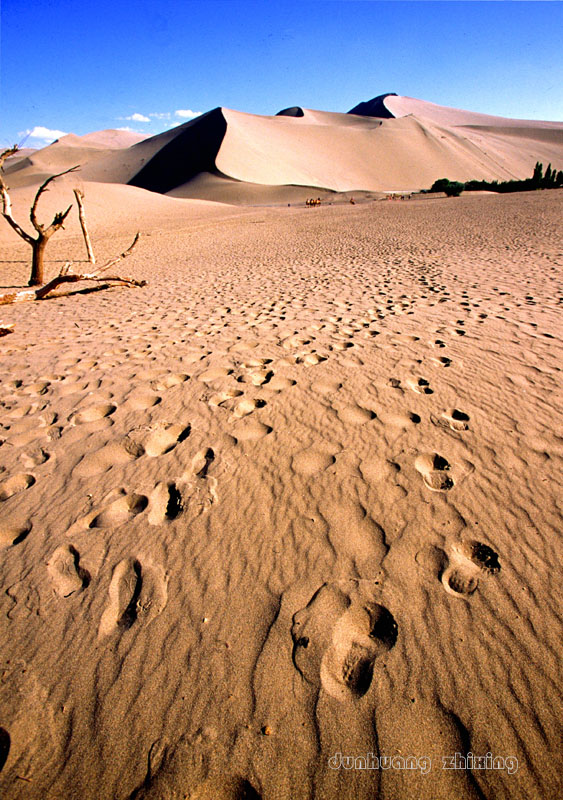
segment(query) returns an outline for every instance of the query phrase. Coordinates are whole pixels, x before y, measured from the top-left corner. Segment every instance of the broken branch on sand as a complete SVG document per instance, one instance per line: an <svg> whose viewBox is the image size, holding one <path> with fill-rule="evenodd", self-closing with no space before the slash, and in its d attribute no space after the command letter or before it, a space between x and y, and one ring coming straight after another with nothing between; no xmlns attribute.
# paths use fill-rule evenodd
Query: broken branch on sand
<svg viewBox="0 0 563 800"><path fill-rule="evenodd" d="M137 280L130 277L102 275L101 273L131 254L132 251L139 239L139 233L137 233L130 247L114 259L110 259L107 263L94 272L90 273L69 273L71 262L66 262L61 269L60 274L44 285L37 288L30 288L22 289L0 295L0 305L44 299L47 295L60 285L67 283L72 283L81 281L110 282L131 286L143 287L147 284L145 280Z"/></svg>

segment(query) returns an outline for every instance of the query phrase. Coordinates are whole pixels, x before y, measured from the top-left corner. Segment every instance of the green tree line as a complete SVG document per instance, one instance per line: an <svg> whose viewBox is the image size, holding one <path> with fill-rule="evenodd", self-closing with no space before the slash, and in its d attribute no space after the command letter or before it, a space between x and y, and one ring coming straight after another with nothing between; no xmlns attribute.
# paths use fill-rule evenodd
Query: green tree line
<svg viewBox="0 0 563 800"><path fill-rule="evenodd" d="M528 179L501 181L471 180L464 183L443 178L436 180L428 192L444 192L449 196L459 196L462 191L472 191L485 190L504 193L509 192L525 191L541 189L559 188L563 186L563 170L556 171L549 163L544 174L542 163L536 162L532 176Z"/></svg>

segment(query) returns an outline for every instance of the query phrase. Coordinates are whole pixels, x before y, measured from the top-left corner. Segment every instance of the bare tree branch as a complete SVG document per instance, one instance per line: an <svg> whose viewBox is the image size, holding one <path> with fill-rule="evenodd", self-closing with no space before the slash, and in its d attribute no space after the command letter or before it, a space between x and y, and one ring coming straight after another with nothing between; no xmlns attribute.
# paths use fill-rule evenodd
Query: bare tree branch
<svg viewBox="0 0 563 800"><path fill-rule="evenodd" d="M0 170L2 170L4 162L7 158L13 155L20 150L18 145L13 145L12 147L7 149L0 154Z"/></svg>
<svg viewBox="0 0 563 800"><path fill-rule="evenodd" d="M101 277L96 273L86 274L82 274L66 273L68 274L58 276L46 284L35 291L36 297L33 299L41 300L58 286L64 283L72 283L85 280L90 281L103 282L112 281L132 286L142 287L146 285L146 280L139 281L129 277L113 276L105 276Z"/></svg>
<svg viewBox="0 0 563 800"><path fill-rule="evenodd" d="M60 274L45 285L38 288L28 288L0 294L0 305L11 304L19 302L35 301L44 299L47 295L60 285L67 283L73 283L81 281L89 281L105 283L112 282L134 287L143 287L147 285L145 280L137 280L129 277L117 276L99 276L97 273L87 274L64 273L66 274Z"/></svg>
<svg viewBox="0 0 563 800"><path fill-rule="evenodd" d="M123 259L130 255L133 249L137 243L140 236L140 232L137 232L133 241L129 248L117 257L109 261L104 265L97 270L96 269L96 274L99 274L104 271L108 269Z"/></svg>
<svg viewBox="0 0 563 800"><path fill-rule="evenodd" d="M73 189L78 207L79 220L83 234L89 262L93 265L95 265L96 261L86 223L83 204L82 201L84 197L83 193L78 189Z"/></svg>
<svg viewBox="0 0 563 800"><path fill-rule="evenodd" d="M12 212L11 203L7 187L2 176L3 165L5 160L10 156L15 154L20 149L16 144L14 146L0 153L0 196L2 199L2 214L6 220L20 237L24 239L28 244L32 244L34 240L29 234L25 232L17 222L12 218Z"/></svg>
<svg viewBox="0 0 563 800"><path fill-rule="evenodd" d="M36 216L37 205L42 194L46 191L49 184L56 179L64 175L75 171L79 169L79 165L77 165L47 178L39 188L37 192L32 206L30 212L30 219L33 226L37 232L41 234L44 233L44 226L39 223ZM58 224L60 213L55 215L50 227L54 227L53 233L62 226L62 223L72 207L71 205L64 214L63 220Z"/></svg>
<svg viewBox="0 0 563 800"><path fill-rule="evenodd" d="M58 230L63 227L63 223L70 212L72 208L72 203L66 210L65 212L58 212L56 213L50 226L44 232L44 238L48 239Z"/></svg>

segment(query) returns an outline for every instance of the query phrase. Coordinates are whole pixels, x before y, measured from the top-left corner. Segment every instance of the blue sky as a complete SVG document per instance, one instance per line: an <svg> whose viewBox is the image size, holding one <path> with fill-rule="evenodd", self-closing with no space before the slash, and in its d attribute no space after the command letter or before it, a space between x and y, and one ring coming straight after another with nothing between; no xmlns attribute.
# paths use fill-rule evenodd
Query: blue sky
<svg viewBox="0 0 563 800"><path fill-rule="evenodd" d="M359 102L385 92L394 92L441 104L505 116L563 120L562 2L415 2L363 0L204 0L113 0L1 0L0 145L15 143L31 130L26 146L41 146L58 133L84 134L99 129L127 127L151 135L220 105L256 114L272 114L290 105L345 112Z"/></svg>

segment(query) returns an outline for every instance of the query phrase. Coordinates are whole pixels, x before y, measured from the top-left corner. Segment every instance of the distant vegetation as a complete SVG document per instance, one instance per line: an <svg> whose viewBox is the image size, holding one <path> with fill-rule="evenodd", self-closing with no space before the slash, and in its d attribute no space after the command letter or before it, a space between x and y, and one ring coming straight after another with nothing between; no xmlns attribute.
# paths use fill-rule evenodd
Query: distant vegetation
<svg viewBox="0 0 563 800"><path fill-rule="evenodd" d="M563 171L552 169L551 164L548 165L544 175L543 172L543 163L536 162L532 177L527 179L519 180L498 181L472 180L464 183L443 178L435 181L431 188L426 192L445 192L447 196L459 196L462 191L471 191L484 190L504 193L511 192L556 188L563 187Z"/></svg>

